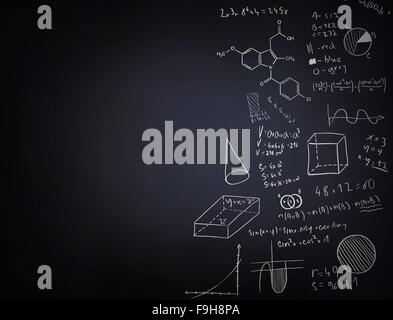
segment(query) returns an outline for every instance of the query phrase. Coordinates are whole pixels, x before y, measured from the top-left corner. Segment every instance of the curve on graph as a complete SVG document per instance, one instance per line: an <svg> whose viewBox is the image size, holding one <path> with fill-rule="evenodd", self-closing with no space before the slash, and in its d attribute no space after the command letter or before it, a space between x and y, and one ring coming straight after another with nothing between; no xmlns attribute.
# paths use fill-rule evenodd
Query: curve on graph
<svg viewBox="0 0 393 320"><path fill-rule="evenodd" d="M207 290L191 298L191 299L195 299L199 297L203 296L211 292L221 285L224 281L228 279L237 269L241 261L241 258L236 264L234 268L224 279L214 286Z"/></svg>
<svg viewBox="0 0 393 320"><path fill-rule="evenodd" d="M282 268L272 268L270 271L271 282L271 286L274 292L277 293L282 293L285 289L287 285L288 280L288 276L287 265L285 261L284 265L286 265Z"/></svg>
<svg viewBox="0 0 393 320"><path fill-rule="evenodd" d="M282 293L285 289L287 285L288 279L287 270L288 270L286 261L285 263L284 261L284 267L282 268L275 268L273 267L273 263L278 263L276 262L273 261L269 262L265 262L259 270L259 292L261 292L262 288L262 275L266 265L267 267L267 271L269 271L271 288L277 294Z"/></svg>

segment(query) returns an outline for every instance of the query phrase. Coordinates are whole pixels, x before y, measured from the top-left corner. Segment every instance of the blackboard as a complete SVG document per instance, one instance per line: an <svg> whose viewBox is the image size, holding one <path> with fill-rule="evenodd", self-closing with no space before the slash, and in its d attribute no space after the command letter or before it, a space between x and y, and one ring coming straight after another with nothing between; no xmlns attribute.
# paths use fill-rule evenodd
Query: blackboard
<svg viewBox="0 0 393 320"><path fill-rule="evenodd" d="M2 33L3 53L3 123L6 153L2 161L5 174L2 231L2 296L6 298L68 298L198 300L368 299L392 297L392 264L391 145L392 3L383 0L367 1L338 1L164 2L128 1L47 1L52 11L52 28L42 30L37 26L39 1L9 3ZM47 291L37 288L38 266L50 266L54 287ZM339 7L344 4L349 15L341 29Z"/></svg>

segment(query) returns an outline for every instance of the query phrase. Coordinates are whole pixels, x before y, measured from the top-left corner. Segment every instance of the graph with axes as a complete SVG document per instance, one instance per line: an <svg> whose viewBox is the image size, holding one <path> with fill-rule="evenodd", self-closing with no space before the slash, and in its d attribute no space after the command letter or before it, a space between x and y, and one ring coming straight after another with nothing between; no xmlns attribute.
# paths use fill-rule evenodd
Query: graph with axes
<svg viewBox="0 0 393 320"><path fill-rule="evenodd" d="M304 268L301 266L290 266L288 265L297 263L305 261L300 259L290 260L274 260L273 253L273 246L271 241L270 248L270 260L264 261L253 262L250 264L254 265L261 266L256 269L251 271L251 273L259 273L258 282L259 294L262 290L262 276L264 272L270 272L270 279L271 287L274 292L278 294L284 292L287 285L288 279L288 270L299 270Z"/></svg>
<svg viewBox="0 0 393 320"><path fill-rule="evenodd" d="M353 125L358 123L358 121L365 120L374 125L378 124L378 122L384 119L385 119L385 117L380 115L372 116L370 117L368 113L363 109L358 109L355 117L350 117L345 109L338 109L331 117L330 113L329 106L328 104L327 109L328 125L331 126L336 119L341 119L345 120L349 124Z"/></svg>
<svg viewBox="0 0 393 320"><path fill-rule="evenodd" d="M239 266L241 261L240 254L241 245L239 244L237 247L236 263L234 267L223 280L213 286L207 290L201 291L186 291L185 294L192 297L190 299L195 299L204 296L234 296L239 297L239 287L240 289L239 280ZM220 290L221 285L228 280L232 278L235 278L234 286L234 290L225 292Z"/></svg>

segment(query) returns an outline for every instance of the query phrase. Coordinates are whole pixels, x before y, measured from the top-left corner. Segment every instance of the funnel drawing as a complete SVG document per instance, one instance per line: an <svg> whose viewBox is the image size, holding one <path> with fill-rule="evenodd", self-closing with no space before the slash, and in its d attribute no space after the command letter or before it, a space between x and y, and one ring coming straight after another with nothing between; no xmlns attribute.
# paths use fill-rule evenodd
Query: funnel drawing
<svg viewBox="0 0 393 320"><path fill-rule="evenodd" d="M271 257L269 261L252 262L251 264L257 265L261 265L260 269L252 270L251 273L259 273L259 279L258 277L259 287L259 293L261 293L262 287L262 278L263 272L270 272L270 281L272 290L277 294L282 293L285 289L287 285L288 279L288 270L296 270L303 269L303 267L299 266L288 267L288 263L302 262L305 260L274 260L273 255L273 247L271 241Z"/></svg>
<svg viewBox="0 0 393 320"><path fill-rule="evenodd" d="M225 171L225 182L230 185L237 185L242 183L248 180L250 176L249 172L242 162L231 144L227 138L226 143L226 148ZM230 159L234 159L234 157L239 164L238 166L230 165Z"/></svg>

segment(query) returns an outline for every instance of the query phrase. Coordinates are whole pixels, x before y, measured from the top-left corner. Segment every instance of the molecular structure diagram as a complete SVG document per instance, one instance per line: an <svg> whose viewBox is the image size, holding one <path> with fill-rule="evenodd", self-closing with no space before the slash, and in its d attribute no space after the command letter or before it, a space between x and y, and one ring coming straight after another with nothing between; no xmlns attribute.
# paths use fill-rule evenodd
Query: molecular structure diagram
<svg viewBox="0 0 393 320"><path fill-rule="evenodd" d="M311 97L306 97L300 93L300 85L298 81L290 77L289 77L282 81L277 80L273 75L273 68L277 61L283 60L295 62L295 59L291 56L281 57L277 55L273 49L273 44L277 39L281 38L287 41L294 41L294 36L285 36L281 31L281 20L277 20L278 32L269 39L269 49L263 51L259 51L253 48L252 47L244 51L240 51L233 46L231 46L229 50L222 52L218 52L217 54L221 59L231 52L235 52L239 54L241 59L241 65L251 71L255 70L259 67L265 67L269 69L269 77L265 80L260 82L260 86L263 86L269 82L272 81L278 84L280 96L288 100L292 100L297 97L301 97L311 102Z"/></svg>

